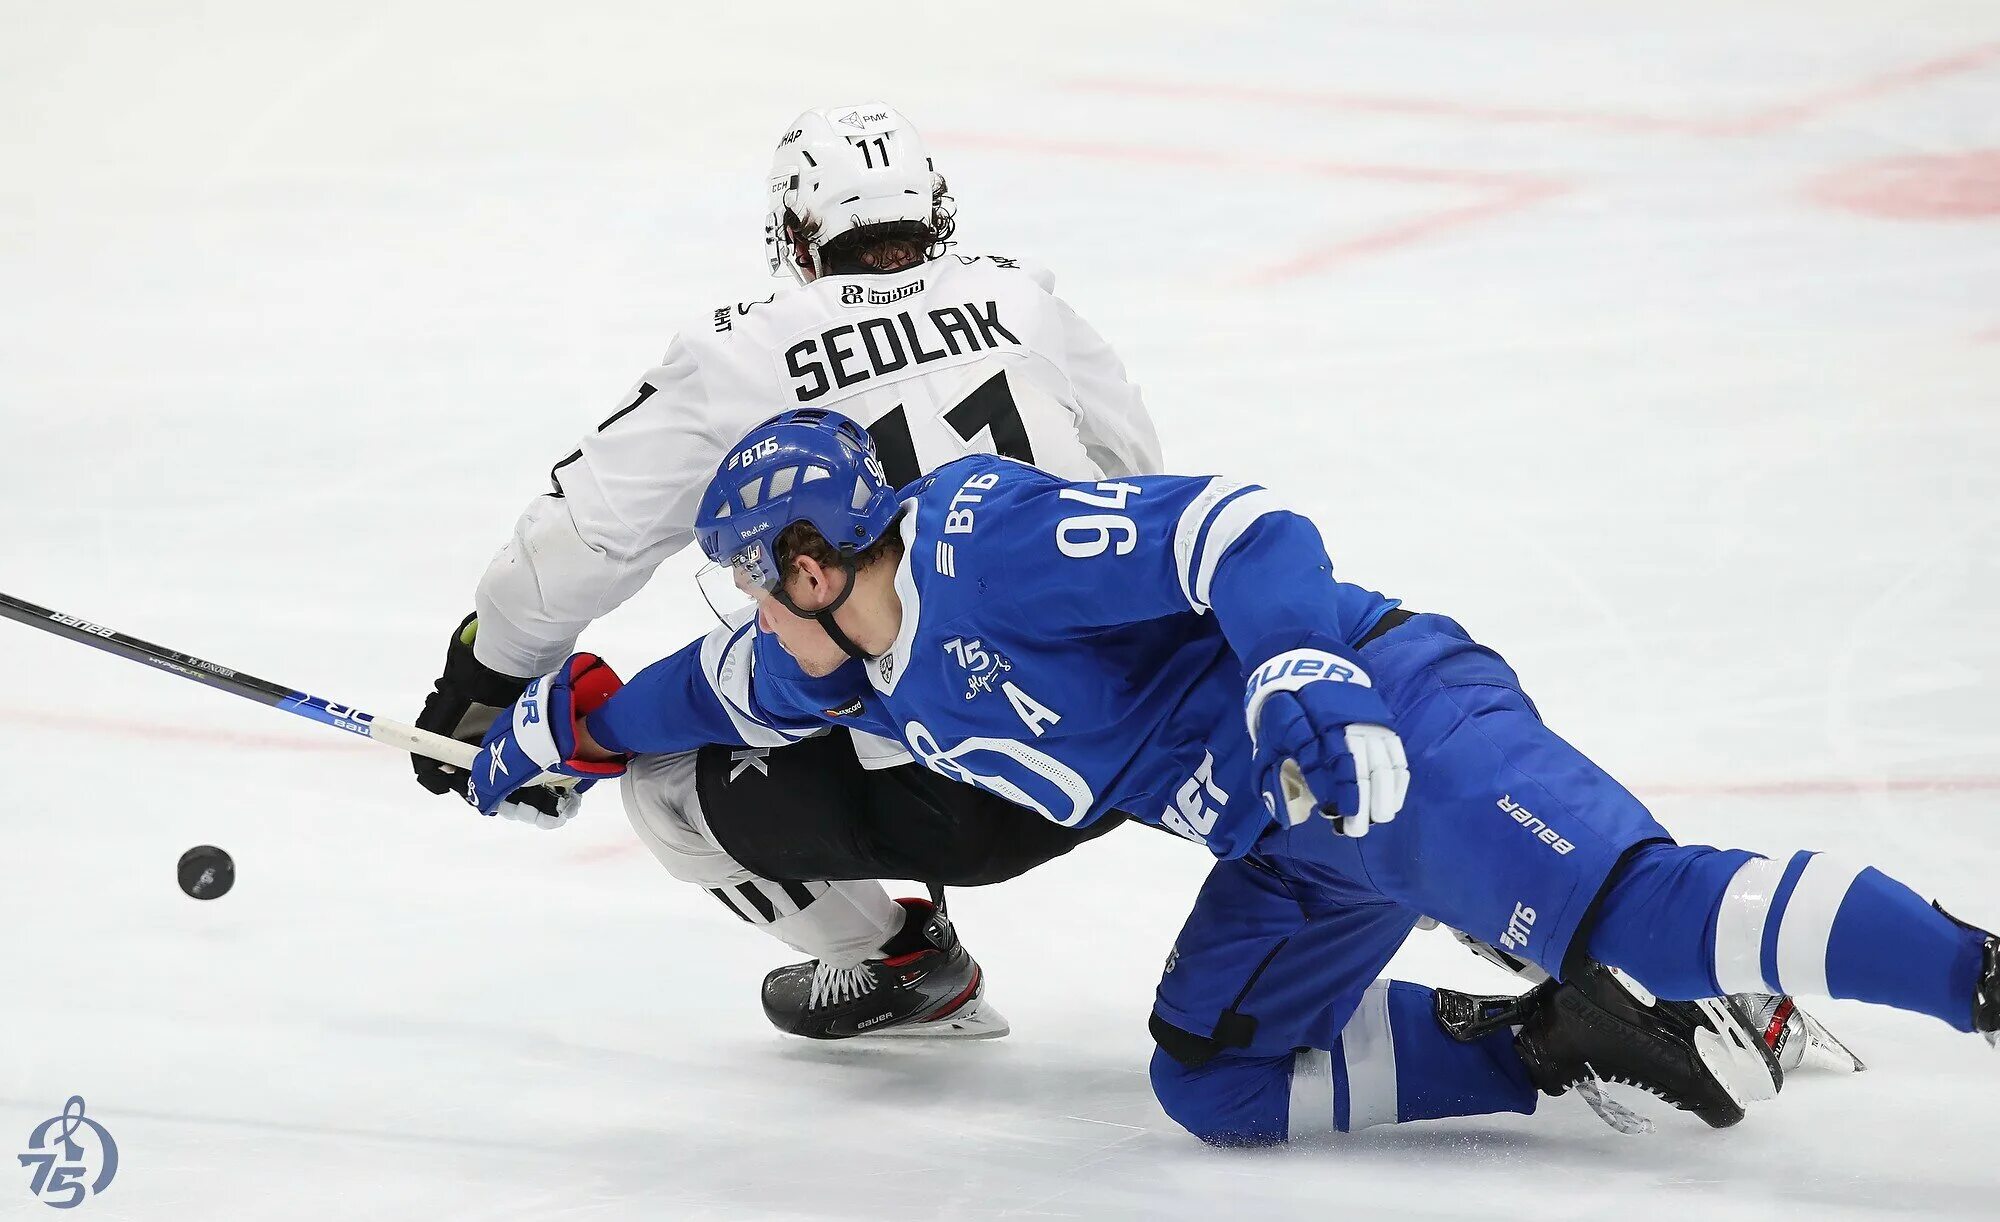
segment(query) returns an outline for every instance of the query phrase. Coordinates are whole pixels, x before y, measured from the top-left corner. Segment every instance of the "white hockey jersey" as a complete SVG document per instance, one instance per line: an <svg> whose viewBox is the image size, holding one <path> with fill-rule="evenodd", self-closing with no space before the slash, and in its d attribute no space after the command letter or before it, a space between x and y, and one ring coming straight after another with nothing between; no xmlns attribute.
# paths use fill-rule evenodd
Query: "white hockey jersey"
<svg viewBox="0 0 2000 1222"><path fill-rule="evenodd" d="M871 428L890 480L899 485L970 452L998 453L1028 461L1070 480L1158 472L1163 464L1155 429L1114 351L1068 305L1052 295L1049 273L1005 257L946 255L899 274L826 277L757 302L723 306L680 334L614 413L551 471L553 490L531 502L478 585L476 657L499 672L523 677L547 672L568 655L585 627L635 594L663 560L691 543L698 502L726 448L772 414L802 406L833 408Z"/></svg>

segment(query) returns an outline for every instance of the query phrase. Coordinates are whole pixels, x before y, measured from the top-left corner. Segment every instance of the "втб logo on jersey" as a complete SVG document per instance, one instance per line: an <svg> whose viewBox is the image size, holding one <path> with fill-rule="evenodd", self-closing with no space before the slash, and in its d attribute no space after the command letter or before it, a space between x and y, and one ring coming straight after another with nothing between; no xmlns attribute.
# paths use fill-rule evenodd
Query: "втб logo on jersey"
<svg viewBox="0 0 2000 1222"><path fill-rule="evenodd" d="M1573 851L1575 844L1560 835L1540 818L1520 804L1513 802L1510 795L1503 795L1495 804L1525 829L1536 835L1537 839L1548 845L1559 855L1566 855Z"/></svg>
<svg viewBox="0 0 2000 1222"><path fill-rule="evenodd" d="M986 649L980 639L965 640L955 637L945 642L944 647L967 672L966 700L972 700L979 694L993 691L1000 675L1013 669L1011 661L997 651Z"/></svg>
<svg viewBox="0 0 2000 1222"><path fill-rule="evenodd" d="M1527 945L1536 919L1536 911L1532 908L1517 902L1501 940L1502 947L1511 950L1523 948Z"/></svg>

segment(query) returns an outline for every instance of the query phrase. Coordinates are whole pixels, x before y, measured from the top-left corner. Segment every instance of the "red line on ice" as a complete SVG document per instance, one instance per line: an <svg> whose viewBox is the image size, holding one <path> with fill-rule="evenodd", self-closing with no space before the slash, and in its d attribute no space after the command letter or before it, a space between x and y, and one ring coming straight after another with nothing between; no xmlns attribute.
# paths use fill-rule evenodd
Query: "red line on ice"
<svg viewBox="0 0 2000 1222"><path fill-rule="evenodd" d="M1482 197L1472 202L1429 211L1348 238L1314 247L1290 259L1252 270L1239 280L1246 285L1269 285L1319 271L1346 261L1428 241L1465 226L1525 208L1564 192L1567 186L1552 179L1518 174L1399 165L1357 163L1240 153L1206 148L1181 148L1093 141L1069 141L966 132L934 134L940 144L1098 160L1202 167L1232 166L1263 171L1459 188L1477 192Z"/></svg>
<svg viewBox="0 0 2000 1222"><path fill-rule="evenodd" d="M1731 120L1719 120L1710 124L1711 135L1760 134L1803 123L1852 102L1872 99L1978 69L2000 57L2000 42L1983 44L1952 54L1889 70L1857 82L1812 93L1789 103L1771 106Z"/></svg>
<svg viewBox="0 0 2000 1222"><path fill-rule="evenodd" d="M319 736L248 733L143 719L0 708L0 722L32 729L58 730L88 736L104 735L161 742L179 742L236 748L268 748L299 751L344 753L381 750L348 733L331 731Z"/></svg>
<svg viewBox="0 0 2000 1222"><path fill-rule="evenodd" d="M1133 80L1118 78L1083 78L1065 83L1074 91L1126 96L1269 104L1499 124L1574 125L1627 133L1675 133L1720 137L1764 134L1808 122L1846 105L1889 95L1978 69L2000 57L2000 43L1989 43L1882 72L1848 84L1811 92L1789 101L1750 109L1738 114L1706 118L1665 116L1574 107L1531 107L1460 102L1448 99L1214 83Z"/></svg>
<svg viewBox="0 0 2000 1222"><path fill-rule="evenodd" d="M22 728L233 749L256 748L310 752L390 754L351 735L329 733L320 737L248 733L138 719L0 708L0 723ZM1967 775L1930 778L1788 778L1736 781L1639 782L1631 787L1641 796L1694 796L1785 797L1882 793L1937 794L2000 791L2000 775ZM581 859L610 858L640 845L592 847L576 854Z"/></svg>

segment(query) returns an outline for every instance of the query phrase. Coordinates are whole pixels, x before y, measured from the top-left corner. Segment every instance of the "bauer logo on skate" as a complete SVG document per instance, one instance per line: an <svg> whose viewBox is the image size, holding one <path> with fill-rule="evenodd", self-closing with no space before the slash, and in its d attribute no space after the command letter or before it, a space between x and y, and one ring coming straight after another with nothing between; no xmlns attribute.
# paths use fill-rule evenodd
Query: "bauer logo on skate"
<svg viewBox="0 0 2000 1222"><path fill-rule="evenodd" d="M71 1096L61 1113L42 1122L29 1134L27 1150L18 1156L21 1166L33 1170L28 1190L45 1204L58 1209L73 1208L87 1198L103 1192L111 1184L118 1167L118 1146L103 1125L85 1115L85 1102L81 1096Z"/></svg>
<svg viewBox="0 0 2000 1222"><path fill-rule="evenodd" d="M1559 855L1566 855L1573 851L1575 844L1561 836L1541 819L1523 806L1512 801L1511 795L1503 795L1495 804L1525 829L1535 834L1536 838L1548 845Z"/></svg>

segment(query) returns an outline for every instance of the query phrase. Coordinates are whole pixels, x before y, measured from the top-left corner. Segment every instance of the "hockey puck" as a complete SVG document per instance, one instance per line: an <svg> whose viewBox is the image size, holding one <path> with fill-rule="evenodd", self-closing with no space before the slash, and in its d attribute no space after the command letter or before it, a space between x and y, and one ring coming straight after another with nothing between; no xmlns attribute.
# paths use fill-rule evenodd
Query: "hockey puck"
<svg viewBox="0 0 2000 1222"><path fill-rule="evenodd" d="M199 900L213 900L226 894L233 886L235 867L232 859L226 851L215 846L203 845L191 849L182 855L178 864L178 878L181 889L190 897Z"/></svg>

